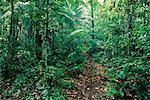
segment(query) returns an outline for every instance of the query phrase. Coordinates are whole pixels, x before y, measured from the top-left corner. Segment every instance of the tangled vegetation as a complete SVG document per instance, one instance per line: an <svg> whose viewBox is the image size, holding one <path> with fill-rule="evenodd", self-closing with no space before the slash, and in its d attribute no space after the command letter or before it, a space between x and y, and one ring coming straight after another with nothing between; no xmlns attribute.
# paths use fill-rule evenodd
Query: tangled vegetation
<svg viewBox="0 0 150 100"><path fill-rule="evenodd" d="M87 68L87 63L89 63L88 68L90 65L90 71L89 76L93 73L92 69L96 69L95 64L103 65L104 74L100 73L99 76L105 76L106 85L102 87L106 90L102 94L99 99L132 100L132 99L139 100L150 100L150 6L150 0L1 0L0 3L0 96L1 100L9 99L16 100L29 99L46 100L68 100L66 90L77 90L75 83ZM88 95L88 99L90 100L98 98L98 94L93 96L92 93ZM88 90L92 91L92 80L90 77L91 83ZM94 70L98 72L100 70Z"/></svg>

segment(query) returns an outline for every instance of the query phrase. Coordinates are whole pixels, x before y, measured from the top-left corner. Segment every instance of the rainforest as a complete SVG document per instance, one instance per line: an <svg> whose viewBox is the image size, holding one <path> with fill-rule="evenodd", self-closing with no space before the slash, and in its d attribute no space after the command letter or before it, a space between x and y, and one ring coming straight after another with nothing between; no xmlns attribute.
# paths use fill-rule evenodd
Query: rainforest
<svg viewBox="0 0 150 100"><path fill-rule="evenodd" d="M0 100L150 100L150 0L0 0Z"/></svg>

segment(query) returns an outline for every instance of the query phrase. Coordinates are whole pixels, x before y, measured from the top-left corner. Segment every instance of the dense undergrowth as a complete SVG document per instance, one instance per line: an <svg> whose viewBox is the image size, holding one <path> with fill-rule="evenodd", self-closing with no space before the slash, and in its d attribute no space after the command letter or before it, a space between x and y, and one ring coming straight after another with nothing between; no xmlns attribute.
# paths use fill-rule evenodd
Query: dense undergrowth
<svg viewBox="0 0 150 100"><path fill-rule="evenodd" d="M65 89L76 90L74 84L74 80L78 79L80 74L82 74L90 57L94 62L104 66L106 71L104 76L107 78L106 93L102 93L106 98L123 99L150 100L150 43L149 8L148 9L149 4L148 0L139 0L135 1L129 0L116 0L115 2L111 0L107 0L103 3L96 0L91 0L87 2L83 0L76 1L72 0L45 0L47 1L41 0L37 1L35 0L31 0L27 2L19 0L2 0L0 5L0 99L23 99L62 100L67 100L66 96Z"/></svg>
<svg viewBox="0 0 150 100"><path fill-rule="evenodd" d="M109 16L108 18L103 18L106 20L102 20L97 24L100 25L99 30L101 30L98 40L100 40L99 47L101 48L101 52L95 53L95 57L96 61L100 63L105 66L106 66L107 74L106 72L106 77L108 77L107 91L106 95L109 97L110 96L115 98L126 99L134 99L134 98L139 100L141 99L146 100L150 99L150 59L149 61L150 57L149 58L150 52L150 40L149 29L149 25L145 24L142 24L142 20L140 21L136 19L138 19L137 14L138 16L140 11L136 10L140 8L133 8L134 10L133 11L135 15L132 15L133 19L132 25L133 25L129 32L125 27L127 23L128 24L125 19L129 17L121 14L122 13L126 11L122 9L120 13L119 12L114 14L113 16ZM123 5L120 5L120 10L122 6L124 7L134 7L135 6L137 7L136 4L140 5L140 2L137 2L132 6L132 2L130 6ZM103 13L102 16L107 16L106 13ZM117 11L119 9L112 9Z"/></svg>
<svg viewBox="0 0 150 100"><path fill-rule="evenodd" d="M1 85L1 93L2 99L12 98L29 99L34 99L32 98L39 99L52 99L57 100L55 99L61 100L65 99L65 94L64 89L75 89L73 81L73 78L77 78L79 74L81 74L83 70L84 66L85 57L83 55L80 49L75 46L73 47L71 51L67 49L71 49L68 47L77 44L73 41L70 41L69 44L61 44L61 48L55 49L57 50L54 55L49 55L51 59L48 60L48 64L46 67L43 60L39 62L35 63L35 58L30 56L32 55L28 54L28 53L29 52L24 50L23 52L16 55L17 57L15 61L15 64L10 66L9 70L8 71L5 67L6 62L5 61L5 57L3 57L4 59L1 59L1 78L2 76ZM21 52L21 50L17 50L19 51Z"/></svg>

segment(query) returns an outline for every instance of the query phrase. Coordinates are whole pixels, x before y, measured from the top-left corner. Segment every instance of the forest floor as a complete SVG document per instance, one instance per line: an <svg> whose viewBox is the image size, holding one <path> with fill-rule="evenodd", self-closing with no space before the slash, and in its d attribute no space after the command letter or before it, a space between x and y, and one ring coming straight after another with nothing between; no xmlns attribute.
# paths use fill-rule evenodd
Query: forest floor
<svg viewBox="0 0 150 100"><path fill-rule="evenodd" d="M75 80L75 86L77 89L72 91L70 90L66 90L67 95L67 99L70 100L105 100L105 98L104 93L105 93L107 89L105 87L106 83L107 85L106 79L107 79L104 75L105 71L105 67L93 62L88 61L85 65L85 68L83 74L79 75L79 79ZM91 67L93 68L92 70ZM93 67L91 66L95 66Z"/></svg>
<svg viewBox="0 0 150 100"><path fill-rule="evenodd" d="M103 75L106 73L105 68L106 67L99 65L101 64L94 63L94 62L89 60L85 65L85 66L84 70L82 74L80 74L78 80L77 78L73 79L75 84L75 88L77 89L73 90L67 89L65 91L67 95L67 100L105 100L105 95L104 95L107 89L105 87L107 83L107 78ZM6 89L6 88L10 89L12 88L11 83L12 82L7 82L5 83L7 84L3 83L4 84L3 86L0 82L0 87ZM1 91L0 93L1 95Z"/></svg>

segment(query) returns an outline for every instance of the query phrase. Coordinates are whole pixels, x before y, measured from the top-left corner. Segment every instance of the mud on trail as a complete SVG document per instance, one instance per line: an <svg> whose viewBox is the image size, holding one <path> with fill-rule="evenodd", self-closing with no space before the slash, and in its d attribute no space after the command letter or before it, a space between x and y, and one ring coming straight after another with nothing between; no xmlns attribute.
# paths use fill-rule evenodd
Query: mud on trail
<svg viewBox="0 0 150 100"><path fill-rule="evenodd" d="M100 65L101 64L94 63L93 61L89 61L85 64L85 68L83 74L79 75L79 79L77 80L75 80L75 87L78 89L74 90L66 90L67 96L67 100L105 100L104 92L106 91L105 85L107 84L106 79L106 77L104 75L105 71L105 67ZM92 67L93 66L95 67ZM94 69L91 69L92 68Z"/></svg>

